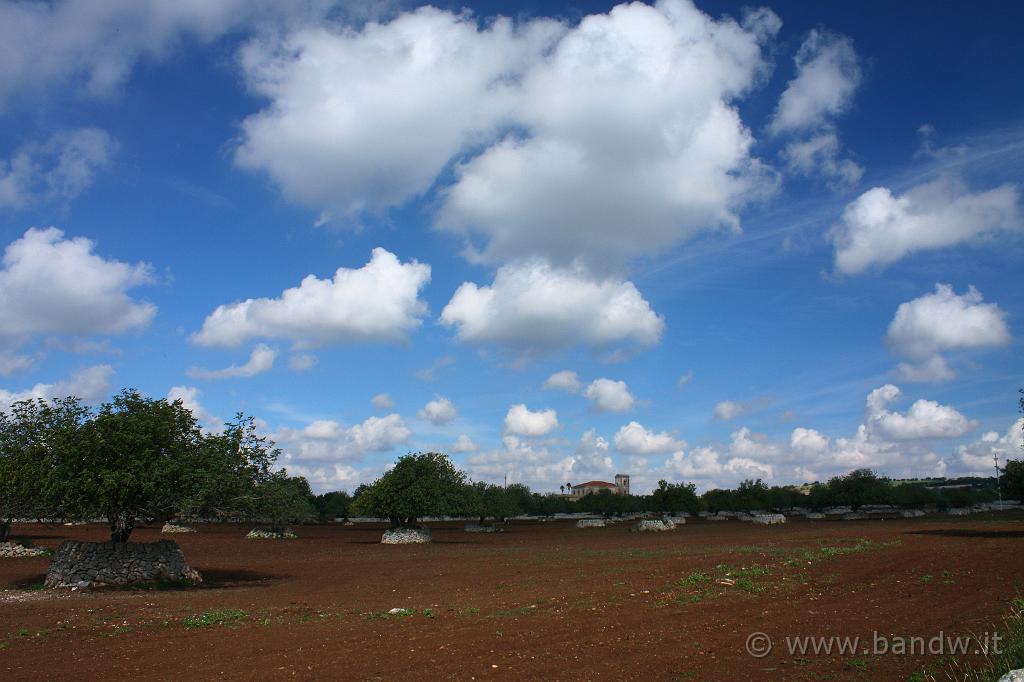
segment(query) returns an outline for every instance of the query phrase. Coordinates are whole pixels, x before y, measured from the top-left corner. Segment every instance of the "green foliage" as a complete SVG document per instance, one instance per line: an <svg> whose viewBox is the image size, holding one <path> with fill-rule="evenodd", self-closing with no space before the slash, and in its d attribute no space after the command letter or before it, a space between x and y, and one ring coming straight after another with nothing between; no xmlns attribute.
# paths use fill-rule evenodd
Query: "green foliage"
<svg viewBox="0 0 1024 682"><path fill-rule="evenodd" d="M316 496L313 501L319 519L325 521L332 521L336 519L347 519L349 516L349 509L354 498L345 491L332 491Z"/></svg>
<svg viewBox="0 0 1024 682"><path fill-rule="evenodd" d="M438 453L419 453L402 456L395 465L358 496L352 506L353 512L360 515L388 518L394 526L414 526L419 518L426 516L464 515L472 511L464 474L455 467L446 455Z"/></svg>
<svg viewBox="0 0 1024 682"><path fill-rule="evenodd" d="M185 618L184 623L185 627L190 629L220 625L232 625L240 623L247 615L245 611L233 609L219 609L205 612L191 616Z"/></svg>
<svg viewBox="0 0 1024 682"><path fill-rule="evenodd" d="M845 475L832 478L828 483L829 488L833 493L834 504L847 505L855 510L866 504L886 504L889 500L890 486L888 480L877 476L871 469L857 469Z"/></svg>
<svg viewBox="0 0 1024 682"><path fill-rule="evenodd" d="M9 414L0 412L0 541L6 541L13 518L51 517L59 515L60 479L52 475L56 462L68 457L87 412L77 399L68 398L48 402L40 399L15 402Z"/></svg>
<svg viewBox="0 0 1024 682"><path fill-rule="evenodd" d="M289 477L284 470L274 473L256 484L254 493L253 516L257 519L268 524L273 532L282 532L286 524L312 521L316 514L312 494L308 483L304 477Z"/></svg>
<svg viewBox="0 0 1024 682"><path fill-rule="evenodd" d="M696 488L694 484L672 484L660 479L658 483L658 488L653 491L649 506L653 507L652 511L669 512L667 513L688 512L695 515L700 509L700 501L696 493Z"/></svg>
<svg viewBox="0 0 1024 682"><path fill-rule="evenodd" d="M522 513L521 509L517 504L517 499L500 486L483 482L477 482L470 485L467 491L471 515L479 517L481 524L488 518L500 520Z"/></svg>
<svg viewBox="0 0 1024 682"><path fill-rule="evenodd" d="M1020 500L1024 499L1024 460L1011 460L1006 462L1005 466L1001 473L1001 481L1003 494L1007 497L1013 499Z"/></svg>
<svg viewBox="0 0 1024 682"><path fill-rule="evenodd" d="M193 493L194 471L200 464L196 455L202 450L203 437L194 417L179 401L173 403L145 398L135 391L125 390L110 402L103 404L93 418L85 422L77 433L78 444L73 452L64 452L52 473L60 483L62 508L71 516L86 517L98 512L108 519L112 541L126 542L138 518L153 519L169 519L175 515L183 498Z"/></svg>

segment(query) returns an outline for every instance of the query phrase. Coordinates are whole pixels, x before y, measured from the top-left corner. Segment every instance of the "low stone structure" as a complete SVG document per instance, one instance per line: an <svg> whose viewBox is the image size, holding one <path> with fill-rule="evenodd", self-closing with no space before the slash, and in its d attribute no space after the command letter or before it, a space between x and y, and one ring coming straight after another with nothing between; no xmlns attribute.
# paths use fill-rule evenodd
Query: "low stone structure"
<svg viewBox="0 0 1024 682"><path fill-rule="evenodd" d="M464 528L464 532L475 533L496 533L501 532L504 530L498 526L477 524L467 524Z"/></svg>
<svg viewBox="0 0 1024 682"><path fill-rule="evenodd" d="M825 519L825 515L821 513L815 512L809 512L805 514L805 518L809 520L821 520Z"/></svg>
<svg viewBox="0 0 1024 682"><path fill-rule="evenodd" d="M706 517L706 521L727 521L729 517L724 515L710 515Z"/></svg>
<svg viewBox="0 0 1024 682"><path fill-rule="evenodd" d="M899 515L903 518L917 518L922 517L926 514L921 510L915 509L909 510L902 510Z"/></svg>
<svg viewBox="0 0 1024 682"><path fill-rule="evenodd" d="M246 536L247 539L297 539L298 537L291 528L286 528L280 532L267 529L252 529Z"/></svg>
<svg viewBox="0 0 1024 682"><path fill-rule="evenodd" d="M842 515L841 519L844 521L862 520L866 520L867 516L864 514L856 512L850 512Z"/></svg>
<svg viewBox="0 0 1024 682"><path fill-rule="evenodd" d="M385 531L382 536L381 544L422 544L432 542L432 534L427 528L394 528Z"/></svg>
<svg viewBox="0 0 1024 682"><path fill-rule="evenodd" d="M4 542L0 544L0 557L5 558L16 558L44 556L50 553L46 548L38 547L28 546L14 542Z"/></svg>
<svg viewBox="0 0 1024 682"><path fill-rule="evenodd" d="M947 513L952 516L966 516L970 514L971 510L967 508L950 508Z"/></svg>
<svg viewBox="0 0 1024 682"><path fill-rule="evenodd" d="M659 532L673 530L675 529L675 524L670 521L667 523L662 520L641 520L631 529L635 532Z"/></svg>
<svg viewBox="0 0 1024 682"><path fill-rule="evenodd" d="M673 523L675 525L686 525L686 517L682 516L674 516L664 519L664 521Z"/></svg>
<svg viewBox="0 0 1024 682"><path fill-rule="evenodd" d="M605 527L607 522L603 519L582 519L576 522L576 528L586 528Z"/></svg>
<svg viewBox="0 0 1024 682"><path fill-rule="evenodd" d="M174 582L185 580L201 582L202 578L198 572L188 566L178 545L169 539L151 543L93 543L68 540L60 544L50 565L45 582L46 587L90 587L119 586L163 581Z"/></svg>
<svg viewBox="0 0 1024 682"><path fill-rule="evenodd" d="M189 526L172 523L164 523L160 533L167 534L194 533L195 529Z"/></svg>
<svg viewBox="0 0 1024 682"><path fill-rule="evenodd" d="M786 518L783 514L775 513L768 513L764 514L758 514L753 517L753 523L761 525L777 525L786 523Z"/></svg>

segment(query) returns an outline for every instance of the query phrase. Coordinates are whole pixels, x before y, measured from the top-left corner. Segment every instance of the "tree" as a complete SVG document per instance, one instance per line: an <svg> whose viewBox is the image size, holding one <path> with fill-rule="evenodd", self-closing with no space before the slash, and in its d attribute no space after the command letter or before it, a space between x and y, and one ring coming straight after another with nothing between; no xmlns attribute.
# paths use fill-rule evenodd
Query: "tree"
<svg viewBox="0 0 1024 682"><path fill-rule="evenodd" d="M314 502L318 516L321 520L330 521L341 518L347 519L349 515L349 509L353 499L351 495L344 491L331 491L315 497Z"/></svg>
<svg viewBox="0 0 1024 682"><path fill-rule="evenodd" d="M21 401L12 404L10 414L0 411L0 542L7 541L12 521L16 518L39 518L59 515L59 491L53 487L58 481L52 475L55 460L71 447L88 412L75 397L47 402L41 399Z"/></svg>
<svg viewBox="0 0 1024 682"><path fill-rule="evenodd" d="M304 477L289 477L286 471L281 470L258 482L255 489L254 518L269 524L271 532L282 533L287 524L310 521L315 515L315 509L312 503L313 496L308 483Z"/></svg>
<svg viewBox="0 0 1024 682"><path fill-rule="evenodd" d="M203 464L199 457L203 444L203 436L194 417L180 402L147 399L133 390L125 389L109 403L104 403L92 419L84 423L77 431L78 443L73 452L62 450L52 473L62 510L70 517L88 518L98 512L108 520L112 542L127 542L137 519L156 520L174 518L183 501L195 495L195 469Z"/></svg>
<svg viewBox="0 0 1024 682"><path fill-rule="evenodd" d="M653 507L653 511L672 513L682 512L697 513L700 508L700 501L696 494L696 488L694 484L671 484L664 480L659 480L658 487L652 493L649 506Z"/></svg>
<svg viewBox="0 0 1024 682"><path fill-rule="evenodd" d="M478 517L481 525L489 518L499 521L521 513L521 509L517 505L515 500L502 486L481 482L475 482L470 485L469 493L471 501L472 513Z"/></svg>
<svg viewBox="0 0 1024 682"><path fill-rule="evenodd" d="M1002 472L1001 480L1004 494L1011 499L1020 500L1024 499L1024 460L1008 460Z"/></svg>
<svg viewBox="0 0 1024 682"><path fill-rule="evenodd" d="M465 474L455 467L446 455L434 452L411 454L401 457L394 466L359 495L353 504L353 511L358 514L389 519L393 527L415 527L418 519L427 516L463 515L470 511L470 500L467 491Z"/></svg>
<svg viewBox="0 0 1024 682"><path fill-rule="evenodd" d="M836 504L848 505L855 510L866 504L882 504L889 503L891 487L888 480L878 477L871 469L856 469L843 476L834 477L828 482L828 486L832 492Z"/></svg>
<svg viewBox="0 0 1024 682"><path fill-rule="evenodd" d="M272 468L280 453L271 440L258 434L253 417L238 413L233 421L227 423L220 434L204 434L200 448L190 457L192 467L186 472L185 493L179 503L177 513L181 517L190 519L209 518L220 520L236 520L253 516L256 512L259 485L273 477Z"/></svg>

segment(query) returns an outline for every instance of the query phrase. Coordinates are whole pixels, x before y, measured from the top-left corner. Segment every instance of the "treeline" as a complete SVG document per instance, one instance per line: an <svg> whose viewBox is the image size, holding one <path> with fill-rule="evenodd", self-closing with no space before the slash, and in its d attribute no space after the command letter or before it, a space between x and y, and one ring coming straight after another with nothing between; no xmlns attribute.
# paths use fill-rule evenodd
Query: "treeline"
<svg viewBox="0 0 1024 682"><path fill-rule="evenodd" d="M219 433L204 432L182 401L153 400L127 389L110 401L92 410L75 398L20 401L0 415L0 541L6 540L13 519L67 520L106 518L113 542L126 542L137 522L217 520L223 521L255 520L279 532L285 524L357 516L387 518L395 525L415 525L418 518L444 516L477 518L482 522L525 514L545 516L579 511L609 515L643 512L668 513L767 510L884 504L900 507L956 507L994 500L999 493L994 479L983 479L979 485L946 488L912 482L893 482L864 468L806 487L770 487L760 480L746 480L733 490L714 489L698 495L693 484L661 481L650 495L618 495L605 491L574 500L562 495L535 493L522 483L504 487L470 480L442 453L406 455L379 479L354 491L314 495L305 479L275 468L280 452L271 441L257 433L253 418L240 414ZM1024 461L1009 461L1001 476L1004 497L1024 499Z"/></svg>

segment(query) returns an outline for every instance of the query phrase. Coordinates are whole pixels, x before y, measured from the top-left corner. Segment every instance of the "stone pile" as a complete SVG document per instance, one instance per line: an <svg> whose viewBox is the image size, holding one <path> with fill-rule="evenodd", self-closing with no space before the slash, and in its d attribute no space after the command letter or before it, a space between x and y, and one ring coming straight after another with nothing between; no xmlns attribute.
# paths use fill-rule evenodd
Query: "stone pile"
<svg viewBox="0 0 1024 682"><path fill-rule="evenodd" d="M786 518L783 514L773 513L768 513L764 514L759 514L753 517L753 523L761 525L774 525L786 523Z"/></svg>
<svg viewBox="0 0 1024 682"><path fill-rule="evenodd" d="M171 523L164 523L160 533L167 534L192 533L196 532L194 528L187 526Z"/></svg>
<svg viewBox="0 0 1024 682"><path fill-rule="evenodd" d="M921 510L915 509L909 510L902 510L899 515L903 518L917 518L922 517L926 514Z"/></svg>
<svg viewBox="0 0 1024 682"><path fill-rule="evenodd" d="M865 514L854 512L850 512L842 515L841 518L844 521L862 520L866 520L868 518Z"/></svg>
<svg viewBox="0 0 1024 682"><path fill-rule="evenodd" d="M804 517L809 520L821 520L825 519L825 515L821 513L815 512L807 512Z"/></svg>
<svg viewBox="0 0 1024 682"><path fill-rule="evenodd" d="M67 540L60 544L50 565L45 582L46 587L90 587L119 586L163 581L174 582L185 580L201 582L200 574L188 566L178 545L174 541L164 540L153 543L92 543Z"/></svg>
<svg viewBox="0 0 1024 682"><path fill-rule="evenodd" d="M298 537L291 528L286 528L282 531L278 532L266 529L252 529L246 536L247 539L295 539Z"/></svg>
<svg viewBox="0 0 1024 682"><path fill-rule="evenodd" d="M970 514L971 510L967 508L950 508L947 513L952 516L965 516Z"/></svg>
<svg viewBox="0 0 1024 682"><path fill-rule="evenodd" d="M383 533L381 543L384 544L420 544L432 542L432 536L430 531L425 528L395 528L387 530Z"/></svg>
<svg viewBox="0 0 1024 682"><path fill-rule="evenodd" d="M675 529L675 524L670 521L667 523L662 520L641 520L631 529L635 532L659 532L673 530Z"/></svg>
<svg viewBox="0 0 1024 682"><path fill-rule="evenodd" d="M4 542L0 544L0 557L7 558L15 558L45 556L50 552L46 548L27 546L13 542Z"/></svg>
<svg viewBox="0 0 1024 682"><path fill-rule="evenodd" d="M586 528L605 527L607 522L603 519L582 519L576 522L576 528Z"/></svg>

